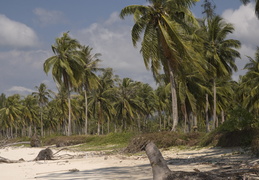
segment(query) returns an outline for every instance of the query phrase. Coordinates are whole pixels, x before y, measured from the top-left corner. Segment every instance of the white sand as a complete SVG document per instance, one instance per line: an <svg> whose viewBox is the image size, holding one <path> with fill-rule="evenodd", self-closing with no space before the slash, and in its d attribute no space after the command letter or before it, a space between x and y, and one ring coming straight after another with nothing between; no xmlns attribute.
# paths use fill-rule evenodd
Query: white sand
<svg viewBox="0 0 259 180"><path fill-rule="evenodd" d="M16 180L39 179L54 180L58 179L67 180L79 180L83 179L92 180L101 180L99 179L108 180L124 179L141 180L152 180L152 170L148 160L145 154L137 156L108 155L96 155L92 152L74 152L64 151L64 150L57 154L64 156L65 154L76 155L84 155L79 158L43 161L32 161L43 148L8 147L0 149L0 156L12 160L18 160L22 157L26 162L16 163L0 163L0 180ZM169 168L173 171L193 171L195 168L201 171L208 171L217 168L214 164L218 162L235 161L244 161L250 158L249 157L234 153L240 151L236 149L204 148L205 149L193 150L185 150L173 149L161 152L169 164ZM59 149L52 149L54 153ZM72 171L74 170L79 170L76 172Z"/></svg>

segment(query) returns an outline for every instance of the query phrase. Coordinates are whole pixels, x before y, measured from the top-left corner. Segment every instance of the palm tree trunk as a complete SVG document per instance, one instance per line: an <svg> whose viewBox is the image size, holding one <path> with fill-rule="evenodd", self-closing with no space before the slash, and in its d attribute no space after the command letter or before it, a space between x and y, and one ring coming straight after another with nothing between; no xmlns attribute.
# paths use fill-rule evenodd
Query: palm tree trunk
<svg viewBox="0 0 259 180"><path fill-rule="evenodd" d="M221 120L222 125L225 121L225 114L223 109L221 112L222 122Z"/></svg>
<svg viewBox="0 0 259 180"><path fill-rule="evenodd" d="M85 95L85 135L89 134L88 133L88 107L87 94L86 89L84 93Z"/></svg>
<svg viewBox="0 0 259 180"><path fill-rule="evenodd" d="M193 118L193 131L196 132L198 128L197 115L198 114L194 113Z"/></svg>
<svg viewBox="0 0 259 180"><path fill-rule="evenodd" d="M70 136L71 134L71 103L70 94L68 91L68 110L69 110L68 114L69 112L68 117L68 123L67 136Z"/></svg>
<svg viewBox="0 0 259 180"><path fill-rule="evenodd" d="M170 81L171 87L172 103L172 113L173 123L171 131L176 131L176 128L178 124L178 114L177 99L176 86L174 74L172 69L169 63L168 67L169 65L170 73Z"/></svg>
<svg viewBox="0 0 259 180"><path fill-rule="evenodd" d="M100 135L101 121L101 108L100 101L98 101L98 121L97 134Z"/></svg>
<svg viewBox="0 0 259 180"><path fill-rule="evenodd" d="M210 132L209 120L209 116L208 112L209 106L208 94L206 92L206 110L205 108L206 114L206 132Z"/></svg>
<svg viewBox="0 0 259 180"><path fill-rule="evenodd" d="M216 99L217 101L216 96L216 80L214 77L213 82L213 127L215 130L216 126L216 120L217 122L216 117L217 119L216 114L216 106L217 104Z"/></svg>
<svg viewBox="0 0 259 180"><path fill-rule="evenodd" d="M41 115L40 119L41 133L41 137L43 137L43 121L42 116L43 110L41 105L41 112L40 117Z"/></svg>
<svg viewBox="0 0 259 180"><path fill-rule="evenodd" d="M188 116L185 102L183 105L184 122L184 132L187 133L188 132L187 129L187 123L189 120L188 121Z"/></svg>

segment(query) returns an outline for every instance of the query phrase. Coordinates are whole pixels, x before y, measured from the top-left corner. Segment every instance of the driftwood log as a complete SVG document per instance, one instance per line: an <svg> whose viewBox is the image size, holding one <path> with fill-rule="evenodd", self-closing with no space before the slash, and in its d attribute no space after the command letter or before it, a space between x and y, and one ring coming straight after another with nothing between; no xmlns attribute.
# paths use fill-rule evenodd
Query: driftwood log
<svg viewBox="0 0 259 180"><path fill-rule="evenodd" d="M207 172L201 172L197 170L193 172L173 171L171 171L167 165L167 164L161 153L157 147L153 142L148 142L145 147L145 151L147 155L151 165L153 174L153 180L224 180L228 179L233 180L241 180L245 179L247 180L258 179L259 175L259 170L257 169L250 168L242 169L243 168L233 169L232 168L225 170L227 169L220 169L214 170Z"/></svg>

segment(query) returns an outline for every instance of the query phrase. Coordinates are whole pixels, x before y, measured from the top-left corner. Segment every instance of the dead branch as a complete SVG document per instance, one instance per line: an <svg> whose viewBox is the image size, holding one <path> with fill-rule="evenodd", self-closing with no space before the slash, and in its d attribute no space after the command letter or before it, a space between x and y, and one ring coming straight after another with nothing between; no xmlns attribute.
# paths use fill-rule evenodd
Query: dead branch
<svg viewBox="0 0 259 180"><path fill-rule="evenodd" d="M11 143L0 145L0 148L4 148L10 146L18 145L23 144L30 144L30 142L29 141L26 141L22 142Z"/></svg>
<svg viewBox="0 0 259 180"><path fill-rule="evenodd" d="M0 156L0 163L19 163L25 161L23 159L17 160L10 160L6 158Z"/></svg>

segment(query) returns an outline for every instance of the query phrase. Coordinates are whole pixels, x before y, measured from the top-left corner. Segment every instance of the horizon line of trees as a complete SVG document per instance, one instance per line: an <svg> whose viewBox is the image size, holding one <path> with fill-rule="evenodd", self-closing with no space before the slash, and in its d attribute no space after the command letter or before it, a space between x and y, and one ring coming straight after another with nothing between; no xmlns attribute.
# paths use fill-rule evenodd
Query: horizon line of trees
<svg viewBox="0 0 259 180"><path fill-rule="evenodd" d="M63 33L62 37L57 38L52 47L54 55L45 61L43 68L46 73L51 73L57 86L58 93L51 92L43 83L35 87L37 91L24 97L17 94L7 97L2 93L0 97L0 136L8 137L40 135L63 134L69 136L73 134L106 134L112 132L132 131L145 132L161 131L165 130L189 132L196 131L204 131L209 132L222 124L231 128L241 129L245 128L258 127L259 93L257 86L259 74L259 47L256 52L255 59L248 57L250 62L244 67L248 71L237 83L231 79L233 72L237 70L235 59L240 57L239 49L241 44L238 40L227 38L234 30L233 25L225 22L222 18L213 12L214 7L206 0L204 6L205 19L195 19L190 9L196 0L183 0L179 1L165 0L148 0L149 5L133 5L122 8L120 15L121 19L129 15L133 15L135 23L131 31L133 46L140 45L144 62L147 68L151 70L158 86L155 90L147 84L135 81L129 78L121 78L113 73L111 68L104 69L99 66L101 54L92 54L92 47L81 45L77 40L70 37L68 33Z"/></svg>

